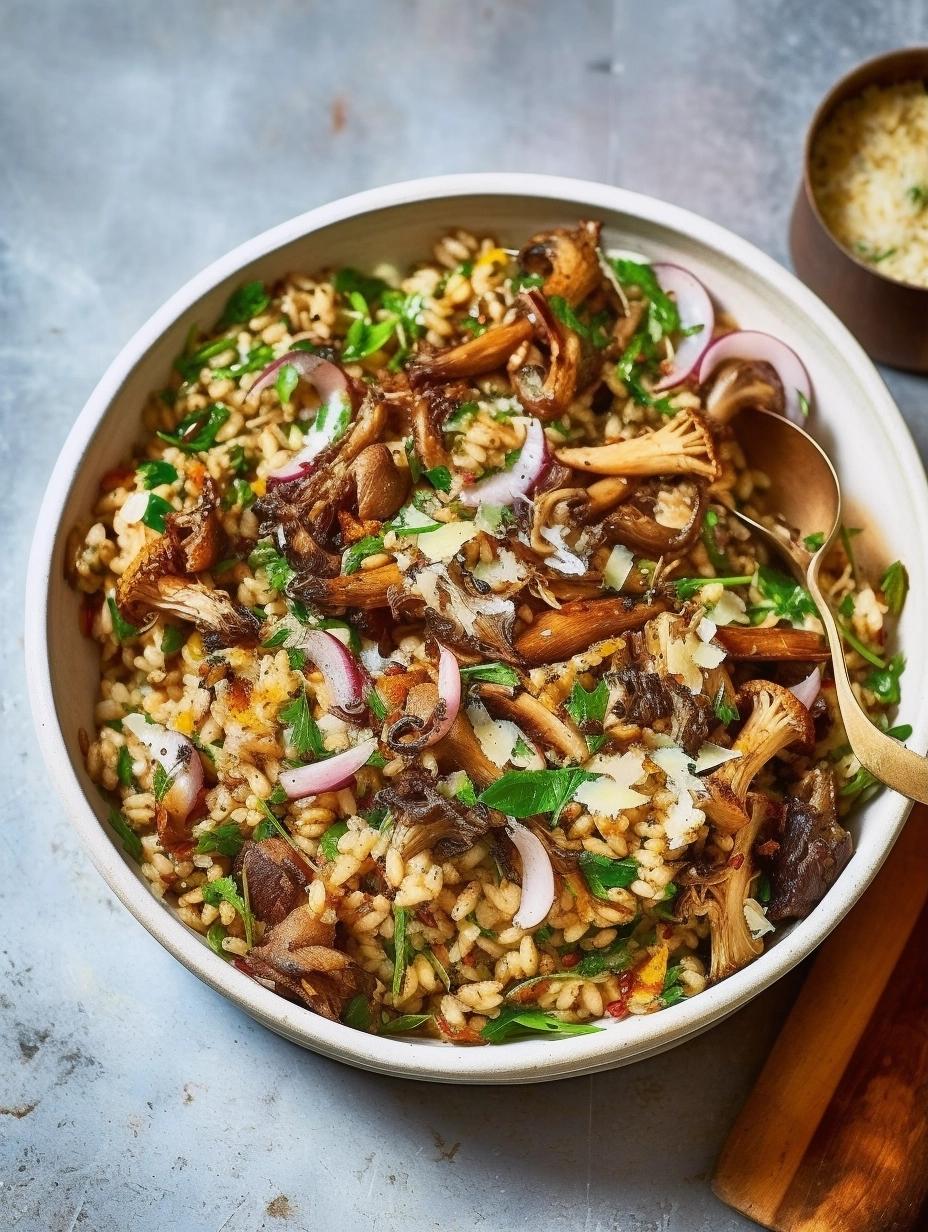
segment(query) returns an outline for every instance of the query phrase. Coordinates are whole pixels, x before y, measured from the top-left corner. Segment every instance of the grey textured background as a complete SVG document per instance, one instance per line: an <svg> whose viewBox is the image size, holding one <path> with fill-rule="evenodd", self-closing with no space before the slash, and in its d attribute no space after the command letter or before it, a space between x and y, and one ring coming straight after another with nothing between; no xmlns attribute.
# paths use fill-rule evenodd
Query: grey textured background
<svg viewBox="0 0 928 1232"><path fill-rule="evenodd" d="M0 452L8 563L0 578L4 792L0 793L0 1227L43 1232L89 1230L438 1229L730 1232L752 1226L716 1203L706 1182L714 1157L799 985L795 975L708 1035L662 1058L603 1076L508 1090L425 1087L369 1076L304 1053L257 1027L175 964L120 908L77 849L36 753L24 698L20 645L22 572L42 485L74 415L110 358L164 297L211 259L268 225L348 191L418 175L476 169L545 171L601 179L661 196L713 217L785 261L786 225L807 117L832 79L863 57L928 36L924 0L666 0L650 3L405 0L335 3L224 0L4 0L0 10ZM925 454L928 444L923 381L895 374L889 382Z"/></svg>

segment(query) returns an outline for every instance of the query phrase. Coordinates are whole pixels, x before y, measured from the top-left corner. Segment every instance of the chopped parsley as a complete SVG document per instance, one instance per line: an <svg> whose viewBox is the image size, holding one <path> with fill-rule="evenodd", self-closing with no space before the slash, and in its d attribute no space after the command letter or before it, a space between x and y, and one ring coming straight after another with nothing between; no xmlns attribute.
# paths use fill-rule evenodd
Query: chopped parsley
<svg viewBox="0 0 928 1232"><path fill-rule="evenodd" d="M275 388L280 402L283 406L289 403L299 383L299 373L296 367L289 363L285 363L279 369L275 383Z"/></svg>
<svg viewBox="0 0 928 1232"><path fill-rule="evenodd" d="M720 520L718 512L711 508L706 511L701 532L702 541L711 564L720 574L730 574L732 566L717 540L717 528Z"/></svg>
<svg viewBox="0 0 928 1232"><path fill-rule="evenodd" d="M740 716L736 705L727 698L724 685L720 685L713 701L713 711L717 719L726 726L737 720Z"/></svg>
<svg viewBox="0 0 928 1232"><path fill-rule="evenodd" d="M692 598L704 587L719 584L727 588L736 586L749 585L754 579L754 574L722 577L694 577L677 579L674 584L677 597L682 600Z"/></svg>
<svg viewBox="0 0 928 1232"><path fill-rule="evenodd" d="M300 759L305 760L310 757L317 758L324 756L326 752L321 733L311 713L304 685L298 695L278 712L278 721L290 728L289 742L294 746Z"/></svg>
<svg viewBox="0 0 928 1232"><path fill-rule="evenodd" d="M239 852L243 844L244 840L240 827L234 823L227 823L199 835L195 849L198 854L216 853L233 859Z"/></svg>
<svg viewBox="0 0 928 1232"><path fill-rule="evenodd" d="M256 280L243 285L236 289L229 298L218 323L218 328L225 329L233 325L244 324L264 312L270 303L270 295L262 282Z"/></svg>
<svg viewBox="0 0 928 1232"><path fill-rule="evenodd" d="M132 758L126 745L121 745L117 758L117 778L121 786L127 789L133 789L135 784Z"/></svg>
<svg viewBox="0 0 928 1232"><path fill-rule="evenodd" d="M109 824L119 837L126 853L137 862L141 860L143 852L142 844L139 837L131 827L123 814L115 809L110 809L108 817Z"/></svg>
<svg viewBox="0 0 928 1232"><path fill-rule="evenodd" d="M207 942L211 949L219 956L227 961L231 961L231 955L224 950L222 943L227 934L223 925L217 920L208 929L206 935Z"/></svg>
<svg viewBox="0 0 928 1232"><path fill-rule="evenodd" d="M173 512L173 508L170 503L155 493L150 491L145 509L141 519L143 524L159 533L163 533L165 529L165 519L167 514Z"/></svg>
<svg viewBox="0 0 928 1232"><path fill-rule="evenodd" d="M170 791L174 783L174 778L165 769L161 762L156 762L152 774L152 789L156 802L161 803Z"/></svg>
<svg viewBox="0 0 928 1232"><path fill-rule="evenodd" d="M382 1023L380 1030L380 1034L397 1034L415 1030L433 1019L431 1014L406 1014Z"/></svg>
<svg viewBox="0 0 928 1232"><path fill-rule="evenodd" d="M626 888L636 880L639 874L639 867L636 861L630 858L613 860L590 852L584 852L579 859L580 867L587 885L594 896L601 899L609 899L608 891L613 888Z"/></svg>
<svg viewBox="0 0 928 1232"><path fill-rule="evenodd" d="M763 597L762 601L753 606L749 611L752 621L758 616L763 617L772 610L780 619L785 619L796 625L801 625L806 616L816 615L816 608L809 592L792 578L766 565L761 565L758 569L756 586Z"/></svg>
<svg viewBox="0 0 928 1232"><path fill-rule="evenodd" d="M368 303L375 304L379 302L383 296L389 289L389 285L382 279L372 275L365 274L352 267L344 267L336 272L333 279L333 285L336 291L347 299L354 293L360 296Z"/></svg>
<svg viewBox="0 0 928 1232"><path fill-rule="evenodd" d="M809 552L816 553L823 545L825 540L825 536L824 532L815 532L808 535L803 538L803 544Z"/></svg>
<svg viewBox="0 0 928 1232"><path fill-rule="evenodd" d="M399 318L392 314L384 320L374 323L366 300L360 293L352 291L348 296L353 311L354 317L346 335L341 357L344 362L357 362L381 350L395 331Z"/></svg>
<svg viewBox="0 0 928 1232"><path fill-rule="evenodd" d="M394 961L392 981L392 994L394 999L398 997L402 989L404 974L408 963L410 950L407 934L409 912L406 908L394 906L394 935L393 939Z"/></svg>
<svg viewBox="0 0 928 1232"><path fill-rule="evenodd" d="M548 300L554 316L563 324L597 349L602 349L609 343L610 336L606 328L610 320L609 313L601 312L584 320L564 297L553 295Z"/></svg>
<svg viewBox="0 0 928 1232"><path fill-rule="evenodd" d="M218 906L223 900L232 906L242 919L245 931L247 944L251 947L253 940L253 916L242 895L239 894L234 881L230 875L203 884L201 890L203 901L212 906Z"/></svg>
<svg viewBox="0 0 928 1232"><path fill-rule="evenodd" d="M319 849L327 861L333 862L339 857L338 842L342 835L348 831L348 821L341 820L336 822L325 831L320 840Z"/></svg>
<svg viewBox="0 0 928 1232"><path fill-rule="evenodd" d="M884 667L874 668L864 680L864 687L871 691L882 705L894 705L899 703L901 699L900 677L905 667L905 658L897 652Z"/></svg>
<svg viewBox="0 0 928 1232"><path fill-rule="evenodd" d="M191 454L208 450L215 444L218 432L229 418L230 410L220 403L212 403L208 407L190 413L179 422L174 433L157 432L157 436L162 440Z"/></svg>
<svg viewBox="0 0 928 1232"><path fill-rule="evenodd" d="M592 691L587 691L579 681L575 681L565 708L576 724L582 728L583 724L589 722L601 724L604 720L608 704L609 690L605 679L601 679Z"/></svg>
<svg viewBox="0 0 928 1232"><path fill-rule="evenodd" d="M114 634L120 643L130 640L138 635L138 628L123 618L120 613L114 597L110 595L106 600L111 619Z"/></svg>
<svg viewBox="0 0 928 1232"><path fill-rule="evenodd" d="M466 682L483 682L510 687L516 687L519 683L519 675L514 669L503 663L491 663L460 666L460 673L462 680Z"/></svg>
<svg viewBox="0 0 928 1232"><path fill-rule="evenodd" d="M890 614L894 616L899 616L903 608L908 591L909 583L907 571L902 562L897 560L889 566L881 578L879 586Z"/></svg>
<svg viewBox="0 0 928 1232"><path fill-rule="evenodd" d="M509 816L523 818L541 814L552 814L552 826L556 824L561 811L582 783L595 779L596 775L578 768L564 768L529 771L509 772L490 785L479 797L479 801Z"/></svg>
<svg viewBox="0 0 928 1232"><path fill-rule="evenodd" d="M269 586L279 592L283 591L296 574L285 558L276 549L270 539L266 539L259 542L248 557L248 563L251 569L255 571L260 568L264 568Z"/></svg>
<svg viewBox="0 0 928 1232"><path fill-rule="evenodd" d="M143 486L147 491L162 485L173 483L178 477L178 472L172 464L164 461L157 460L143 462L137 467L137 471L142 481Z"/></svg>
<svg viewBox="0 0 928 1232"><path fill-rule="evenodd" d="M373 1021L370 1004L368 998L362 994L358 994L347 1002L341 1016L341 1020L344 1024L359 1030L369 1031Z"/></svg>
<svg viewBox="0 0 928 1232"><path fill-rule="evenodd" d="M161 641L161 650L164 655L170 655L180 651L186 640L186 634L179 626L169 625L164 630Z"/></svg>
<svg viewBox="0 0 928 1232"><path fill-rule="evenodd" d="M342 572L347 576L359 570L363 560L384 550L383 536L367 536L353 544L344 552L342 560Z"/></svg>

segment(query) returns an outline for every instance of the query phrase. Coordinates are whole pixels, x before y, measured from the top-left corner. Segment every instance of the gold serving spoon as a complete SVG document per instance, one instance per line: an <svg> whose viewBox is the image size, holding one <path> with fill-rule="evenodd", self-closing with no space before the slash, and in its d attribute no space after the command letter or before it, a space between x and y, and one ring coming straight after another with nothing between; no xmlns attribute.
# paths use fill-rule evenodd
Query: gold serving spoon
<svg viewBox="0 0 928 1232"><path fill-rule="evenodd" d="M879 781L909 798L928 804L928 760L881 731L868 717L853 692L844 656L842 638L834 616L819 585L819 571L827 551L840 529L842 501L838 478L828 456L807 432L777 413L757 410L744 413L739 419L738 441L751 467L769 476L771 506L779 511L784 521L782 536L736 510L735 515L789 562L792 572L809 591L816 606L829 643L837 700L849 744L860 763ZM825 531L823 546L811 554L802 540Z"/></svg>

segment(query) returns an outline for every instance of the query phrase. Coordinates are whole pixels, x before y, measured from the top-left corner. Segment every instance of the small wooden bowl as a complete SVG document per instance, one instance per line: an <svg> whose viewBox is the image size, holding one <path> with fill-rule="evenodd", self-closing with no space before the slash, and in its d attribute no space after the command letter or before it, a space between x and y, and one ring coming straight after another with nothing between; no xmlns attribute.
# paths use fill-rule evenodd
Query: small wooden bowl
<svg viewBox="0 0 928 1232"><path fill-rule="evenodd" d="M812 152L817 134L839 104L874 85L884 86L914 80L928 80L928 47L914 47L887 53L863 63L835 84L818 107L807 133L804 152L804 169L790 223L790 248L796 272L843 320L873 358L900 368L928 373L928 288L892 280L839 244L826 225L813 194L810 171Z"/></svg>

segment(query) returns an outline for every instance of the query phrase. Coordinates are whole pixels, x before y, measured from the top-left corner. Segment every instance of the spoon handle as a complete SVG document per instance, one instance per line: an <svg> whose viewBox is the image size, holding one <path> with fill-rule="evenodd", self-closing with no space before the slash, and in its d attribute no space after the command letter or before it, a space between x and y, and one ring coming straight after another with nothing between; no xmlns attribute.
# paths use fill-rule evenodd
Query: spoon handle
<svg viewBox="0 0 928 1232"><path fill-rule="evenodd" d="M928 803L928 759L881 731L864 712L853 690L845 660L843 642L836 621L818 583L817 557L808 569L807 578L808 588L816 605L829 642L838 705L850 746L860 763L882 783L910 799Z"/></svg>

